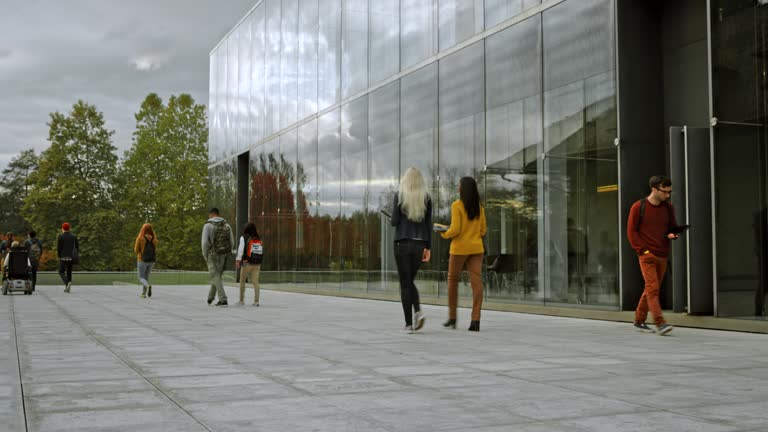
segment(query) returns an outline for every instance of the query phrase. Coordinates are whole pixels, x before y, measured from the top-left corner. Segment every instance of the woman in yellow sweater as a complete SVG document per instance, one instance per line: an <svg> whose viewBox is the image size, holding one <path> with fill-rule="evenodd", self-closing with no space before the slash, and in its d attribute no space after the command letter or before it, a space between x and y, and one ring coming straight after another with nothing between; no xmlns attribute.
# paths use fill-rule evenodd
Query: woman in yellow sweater
<svg viewBox="0 0 768 432"><path fill-rule="evenodd" d="M444 239L451 239L448 273L448 297L449 317L443 326L455 329L456 325L458 296L458 282L460 273L466 265L470 275L473 303L469 331L479 331L483 291L481 275L484 250L483 239L486 233L486 221L484 209L480 204L478 189L475 180L470 177L460 178L459 189L460 198L451 204L451 225L441 234ZM440 230L440 226L436 224L436 229Z"/></svg>

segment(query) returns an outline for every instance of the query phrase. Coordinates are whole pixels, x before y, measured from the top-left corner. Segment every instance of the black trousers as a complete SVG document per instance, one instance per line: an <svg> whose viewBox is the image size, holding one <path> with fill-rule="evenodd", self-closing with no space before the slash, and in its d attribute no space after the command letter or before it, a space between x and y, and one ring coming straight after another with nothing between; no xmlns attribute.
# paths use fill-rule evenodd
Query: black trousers
<svg viewBox="0 0 768 432"><path fill-rule="evenodd" d="M36 287L36 283L37 277L38 265L34 265L34 263L31 267L31 273L30 271L31 277L32 285L33 287L33 291Z"/></svg>
<svg viewBox="0 0 768 432"><path fill-rule="evenodd" d="M400 283L401 301L404 313L406 325L412 325L412 311L416 312L420 312L420 305L419 294L414 282L416 276L422 262L423 252L426 247L426 242L419 240L404 239L395 241L394 246L394 254Z"/></svg>
<svg viewBox="0 0 768 432"><path fill-rule="evenodd" d="M72 275L73 263L70 261L60 261L59 274L64 284L65 285L72 282Z"/></svg>

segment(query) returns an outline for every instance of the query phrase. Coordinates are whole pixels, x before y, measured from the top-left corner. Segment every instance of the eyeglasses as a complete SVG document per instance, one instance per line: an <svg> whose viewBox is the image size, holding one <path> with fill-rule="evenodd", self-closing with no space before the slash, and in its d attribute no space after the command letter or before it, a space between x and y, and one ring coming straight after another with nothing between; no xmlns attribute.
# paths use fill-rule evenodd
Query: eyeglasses
<svg viewBox="0 0 768 432"><path fill-rule="evenodd" d="M659 191L668 195L671 195L672 193L672 189L666 190L658 188L653 188Z"/></svg>

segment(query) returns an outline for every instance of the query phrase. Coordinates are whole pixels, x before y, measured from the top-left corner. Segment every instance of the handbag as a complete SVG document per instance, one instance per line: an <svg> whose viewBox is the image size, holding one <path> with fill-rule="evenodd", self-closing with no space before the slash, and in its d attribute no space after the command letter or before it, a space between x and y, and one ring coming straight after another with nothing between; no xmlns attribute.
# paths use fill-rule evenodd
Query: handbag
<svg viewBox="0 0 768 432"><path fill-rule="evenodd" d="M79 264L79 251L77 247L77 245L74 245L72 251L72 257L71 262L74 266L74 264Z"/></svg>

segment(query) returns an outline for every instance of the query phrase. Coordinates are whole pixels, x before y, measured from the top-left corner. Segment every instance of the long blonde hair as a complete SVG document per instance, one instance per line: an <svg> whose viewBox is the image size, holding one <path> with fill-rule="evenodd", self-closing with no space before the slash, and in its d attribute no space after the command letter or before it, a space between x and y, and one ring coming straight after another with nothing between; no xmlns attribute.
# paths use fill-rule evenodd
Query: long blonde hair
<svg viewBox="0 0 768 432"><path fill-rule="evenodd" d="M402 210L408 219L415 222L420 222L425 218L426 207L428 196L424 179L420 171L413 166L408 168L401 179L399 187L399 203Z"/></svg>

